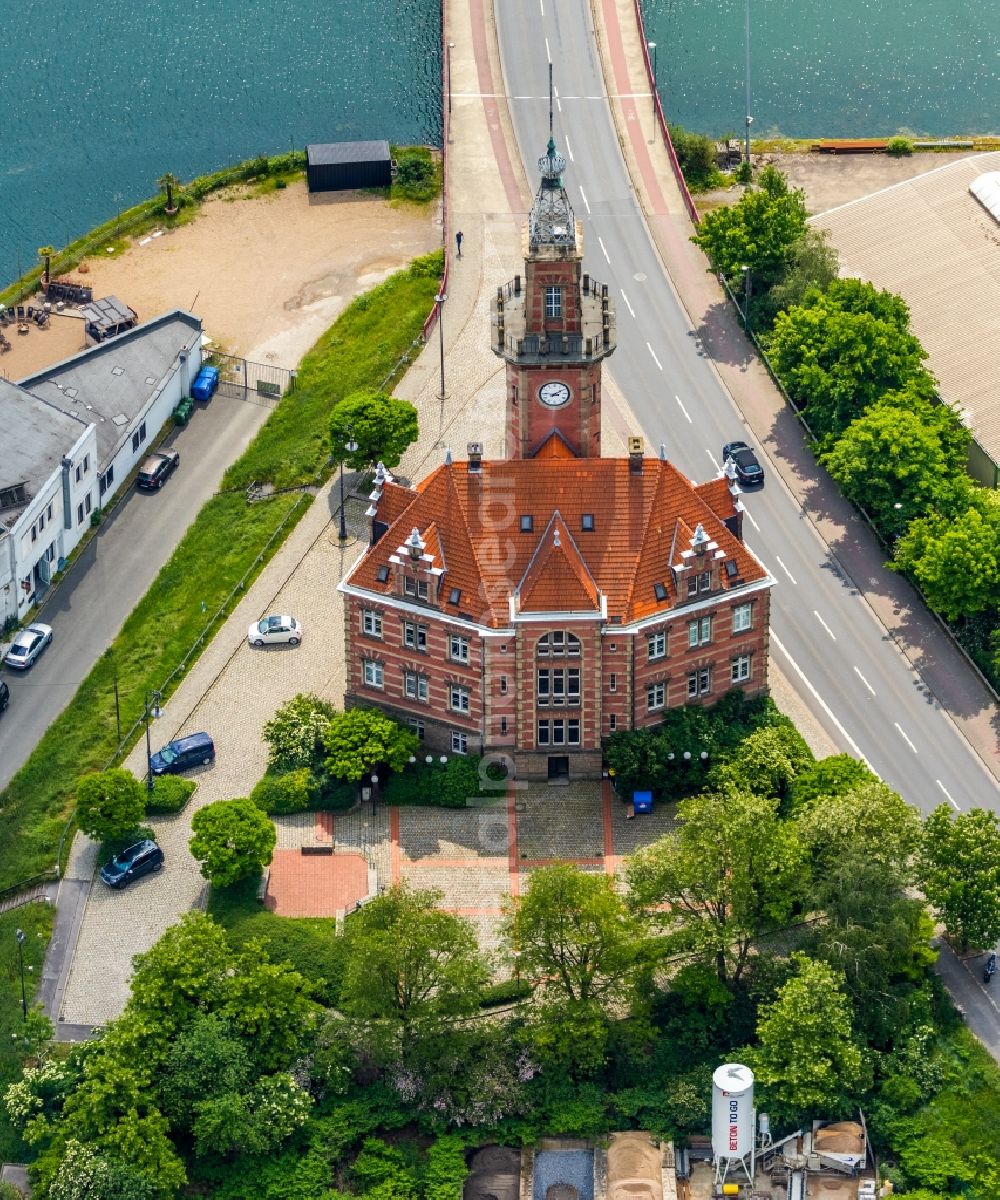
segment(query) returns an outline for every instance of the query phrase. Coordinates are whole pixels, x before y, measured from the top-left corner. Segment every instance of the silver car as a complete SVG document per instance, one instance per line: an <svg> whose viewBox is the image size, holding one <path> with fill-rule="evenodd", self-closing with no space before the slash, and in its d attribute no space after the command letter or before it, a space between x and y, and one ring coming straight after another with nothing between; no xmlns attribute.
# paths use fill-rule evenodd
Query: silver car
<svg viewBox="0 0 1000 1200"><path fill-rule="evenodd" d="M17 633L3 658L4 664L13 669L26 670L31 667L52 640L53 632L50 626L40 623L33 623Z"/></svg>
<svg viewBox="0 0 1000 1200"><path fill-rule="evenodd" d="M298 645L302 638L302 627L294 617L287 615L270 615L251 625L248 631L248 640L251 645L259 647L269 644L286 643L293 646Z"/></svg>

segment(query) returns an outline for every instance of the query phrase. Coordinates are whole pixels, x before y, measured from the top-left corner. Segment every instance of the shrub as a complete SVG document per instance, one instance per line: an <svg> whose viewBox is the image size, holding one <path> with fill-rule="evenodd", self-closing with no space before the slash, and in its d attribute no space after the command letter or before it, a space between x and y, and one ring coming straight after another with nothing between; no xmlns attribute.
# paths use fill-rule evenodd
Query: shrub
<svg viewBox="0 0 1000 1200"><path fill-rule="evenodd" d="M488 1008L510 1004L527 999L531 996L533 988L531 982L526 979L520 980L511 978L485 987L482 991L479 1004L481 1008Z"/></svg>
<svg viewBox="0 0 1000 1200"><path fill-rule="evenodd" d="M316 805L317 809L324 811L346 811L352 808L358 801L358 785L354 782L336 779L325 776L320 780L320 789Z"/></svg>
<svg viewBox="0 0 1000 1200"><path fill-rule="evenodd" d="M383 790L384 803L395 806L434 806L452 808L465 808L470 799L486 796L503 797L504 786L488 787L481 766L482 758L470 756L453 756L443 764L436 760L431 764L420 762L390 776ZM491 769L495 770L496 764L491 763L484 772L491 778Z"/></svg>
<svg viewBox="0 0 1000 1200"><path fill-rule="evenodd" d="M897 136L890 139L886 146L886 153L895 157L907 156L912 155L914 148L914 144L912 140L904 136Z"/></svg>
<svg viewBox="0 0 1000 1200"><path fill-rule="evenodd" d="M320 794L320 783L309 767L301 767L295 770L277 774L267 773L250 792L250 799L266 813L279 815L297 812L317 807Z"/></svg>
<svg viewBox="0 0 1000 1200"><path fill-rule="evenodd" d="M686 183L691 191L706 190L718 186L723 180L717 166L715 143L711 138L703 134L692 133L676 125L671 125L668 130Z"/></svg>
<svg viewBox="0 0 1000 1200"><path fill-rule="evenodd" d="M193 781L174 775L166 775L154 778L152 795L147 794L148 798L146 807L148 813L175 813L180 812L196 789L196 785Z"/></svg>
<svg viewBox="0 0 1000 1200"><path fill-rule="evenodd" d="M279 774L303 767L310 768L321 764L325 752L321 741L336 711L331 703L315 695L300 693L279 708L272 719L264 725L263 736L269 747L269 771Z"/></svg>
<svg viewBox="0 0 1000 1200"><path fill-rule="evenodd" d="M396 173L391 192L392 197L420 203L432 200L440 190L442 174L440 164L435 161L430 150L425 147L413 147L397 148L393 147L393 154L396 161Z"/></svg>

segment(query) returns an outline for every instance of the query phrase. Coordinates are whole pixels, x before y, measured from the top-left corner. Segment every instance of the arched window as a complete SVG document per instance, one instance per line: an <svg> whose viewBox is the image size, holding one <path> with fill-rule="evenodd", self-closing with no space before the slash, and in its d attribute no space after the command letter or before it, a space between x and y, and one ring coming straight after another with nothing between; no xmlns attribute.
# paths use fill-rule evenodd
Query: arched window
<svg viewBox="0 0 1000 1200"><path fill-rule="evenodd" d="M564 631L554 631L540 638L536 650L537 656L581 656L581 641L574 635Z"/></svg>

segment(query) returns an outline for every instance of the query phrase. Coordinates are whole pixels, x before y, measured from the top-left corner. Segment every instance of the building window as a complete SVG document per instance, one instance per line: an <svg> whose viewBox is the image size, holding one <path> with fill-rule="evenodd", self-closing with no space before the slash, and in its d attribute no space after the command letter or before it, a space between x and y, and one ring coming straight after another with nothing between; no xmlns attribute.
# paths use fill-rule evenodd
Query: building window
<svg viewBox="0 0 1000 1200"><path fill-rule="evenodd" d="M112 464L100 478L99 483L99 490L102 495L109 489L114 479L114 465Z"/></svg>
<svg viewBox="0 0 1000 1200"><path fill-rule="evenodd" d="M617 727L617 719L616 714L609 714L609 732L615 732Z"/></svg>
<svg viewBox="0 0 1000 1200"><path fill-rule="evenodd" d="M381 585L387 582L390 574L389 567L385 565L380 565L377 570L376 576L377 580Z"/></svg>
<svg viewBox="0 0 1000 1200"><path fill-rule="evenodd" d="M506 735L508 731L508 718L504 716L500 718L500 735Z"/></svg>
<svg viewBox="0 0 1000 1200"><path fill-rule="evenodd" d="M45 551L45 560L50 563L53 562L56 556L55 551L55 543L52 543Z"/></svg>
<svg viewBox="0 0 1000 1200"><path fill-rule="evenodd" d="M370 610L363 610L362 615L362 625L363 633L369 636L381 639L383 634L383 622L381 614Z"/></svg>
<svg viewBox="0 0 1000 1200"><path fill-rule="evenodd" d="M663 658L667 655L667 643L666 632L662 630L653 634L648 637L648 657L650 661Z"/></svg>
<svg viewBox="0 0 1000 1200"><path fill-rule="evenodd" d="M711 642L712 628L712 616L705 616L689 622L688 631L689 648L707 644Z"/></svg>
<svg viewBox="0 0 1000 1200"><path fill-rule="evenodd" d="M741 683L749 681L751 677L751 655L743 655L733 659L731 666L731 679L733 683Z"/></svg>
<svg viewBox="0 0 1000 1200"><path fill-rule="evenodd" d="M31 530L31 541L33 542L37 540L38 530L36 525L32 525ZM82 507L80 510L80 518L82 521Z"/></svg>
<svg viewBox="0 0 1000 1200"><path fill-rule="evenodd" d="M408 721L408 726L411 732L414 733L421 742L425 740L425 724L423 720L411 718Z"/></svg>
<svg viewBox="0 0 1000 1200"><path fill-rule="evenodd" d="M38 522L38 528L39 532L44 529L45 523L45 514L43 513L39 515Z"/></svg>
<svg viewBox="0 0 1000 1200"><path fill-rule="evenodd" d="M403 586L404 594L415 597L421 600L426 600L428 596L428 583L424 580L418 580L412 576L408 575L404 575L403 580Z"/></svg>
<svg viewBox="0 0 1000 1200"><path fill-rule="evenodd" d="M382 689L384 685L384 669L381 663L370 660L364 660L364 682L366 686Z"/></svg>
<svg viewBox="0 0 1000 1200"><path fill-rule="evenodd" d="M566 719L539 720L537 724L537 745L544 746L580 745L580 721L578 717Z"/></svg>
<svg viewBox="0 0 1000 1200"><path fill-rule="evenodd" d="M617 688L617 678L616 673L611 673L609 676L609 692L616 692Z"/></svg>
<svg viewBox="0 0 1000 1200"><path fill-rule="evenodd" d="M561 656L566 655L579 656L581 652L581 643L575 635L561 631L553 631L540 639L536 651L538 655L547 656Z"/></svg>
<svg viewBox="0 0 1000 1200"><path fill-rule="evenodd" d="M583 531L594 531L595 527L595 519L593 514L583 513L581 519L581 527Z"/></svg>
<svg viewBox="0 0 1000 1200"><path fill-rule="evenodd" d="M452 588L449 594L448 603L457 606L461 597L461 589L457 588Z"/></svg>
<svg viewBox="0 0 1000 1200"><path fill-rule="evenodd" d="M665 683L661 682L649 686L647 690L647 706L648 710L652 711L664 708L666 695L666 687Z"/></svg>
<svg viewBox="0 0 1000 1200"><path fill-rule="evenodd" d="M689 576L687 586L688 597L694 597L700 592L710 592L712 578L710 570Z"/></svg>
<svg viewBox="0 0 1000 1200"><path fill-rule="evenodd" d="M84 518L84 512L82 503L78 505L77 515L78 517L78 524L83 522ZM33 529L33 539L34 541L35 532Z"/></svg>
<svg viewBox="0 0 1000 1200"><path fill-rule="evenodd" d="M449 636L449 656L451 660L463 663L469 663L470 643L468 638L458 635L453 634Z"/></svg>
<svg viewBox="0 0 1000 1200"><path fill-rule="evenodd" d="M520 515L520 532L533 532L533 515Z"/></svg>
<svg viewBox="0 0 1000 1200"><path fill-rule="evenodd" d="M408 621L403 621L403 646L420 651L426 651L427 645L427 625Z"/></svg>
<svg viewBox="0 0 1000 1200"><path fill-rule="evenodd" d="M733 608L732 613L732 633L744 632L750 630L752 626L752 603L744 603Z"/></svg>
<svg viewBox="0 0 1000 1200"><path fill-rule="evenodd" d="M537 672L537 701L539 705L578 705L580 701L580 668L540 668Z"/></svg>
<svg viewBox="0 0 1000 1200"><path fill-rule="evenodd" d="M617 643L611 643L609 647L609 653L613 653L617 652Z"/></svg>
<svg viewBox="0 0 1000 1200"><path fill-rule="evenodd" d="M132 437L132 448L133 452L137 451L140 446L146 439L146 425L144 421L135 432Z"/></svg>
<svg viewBox="0 0 1000 1200"><path fill-rule="evenodd" d="M711 690L711 668L703 668L688 674L688 698L695 698L709 694Z"/></svg>
<svg viewBox="0 0 1000 1200"><path fill-rule="evenodd" d="M91 510L92 506L92 499L90 493L88 493L85 498L84 505L86 514L89 514Z"/></svg>
<svg viewBox="0 0 1000 1200"><path fill-rule="evenodd" d="M452 730L451 735L451 748L453 753L463 755L468 754L468 733L458 730Z"/></svg>
<svg viewBox="0 0 1000 1200"><path fill-rule="evenodd" d="M506 675L501 675L499 682L500 695L506 695L508 691L508 679Z"/></svg>
<svg viewBox="0 0 1000 1200"><path fill-rule="evenodd" d="M470 711L470 694L469 689L456 685L451 685L449 689L449 706L452 711L468 714Z"/></svg>
<svg viewBox="0 0 1000 1200"><path fill-rule="evenodd" d="M49 503L47 509L47 516L49 521L51 521L53 517L53 508L52 503Z"/></svg>
<svg viewBox="0 0 1000 1200"><path fill-rule="evenodd" d="M415 699L425 703L429 700L429 686L427 677L413 672L404 672L404 693L407 698Z"/></svg>
<svg viewBox="0 0 1000 1200"><path fill-rule="evenodd" d="M563 311L563 300L562 287L558 286L547 286L545 290L545 314L547 319L561 318Z"/></svg>
<svg viewBox="0 0 1000 1200"><path fill-rule="evenodd" d="M75 478L78 483L81 480L82 474L82 464L77 464L75 471Z"/></svg>

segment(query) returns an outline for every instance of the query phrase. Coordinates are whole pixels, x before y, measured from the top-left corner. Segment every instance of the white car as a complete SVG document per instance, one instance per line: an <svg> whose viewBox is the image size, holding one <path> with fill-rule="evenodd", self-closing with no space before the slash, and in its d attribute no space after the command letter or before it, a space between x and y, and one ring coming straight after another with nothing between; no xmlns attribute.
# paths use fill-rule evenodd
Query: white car
<svg viewBox="0 0 1000 1200"><path fill-rule="evenodd" d="M3 658L3 662L9 667L20 670L26 670L31 667L52 639L53 633L51 626L40 623L34 623L17 633Z"/></svg>
<svg viewBox="0 0 1000 1200"><path fill-rule="evenodd" d="M302 627L294 617L287 615L271 615L263 618L249 627L248 634L248 642L254 646L259 647L269 644L286 643L293 646L298 645L302 638Z"/></svg>

